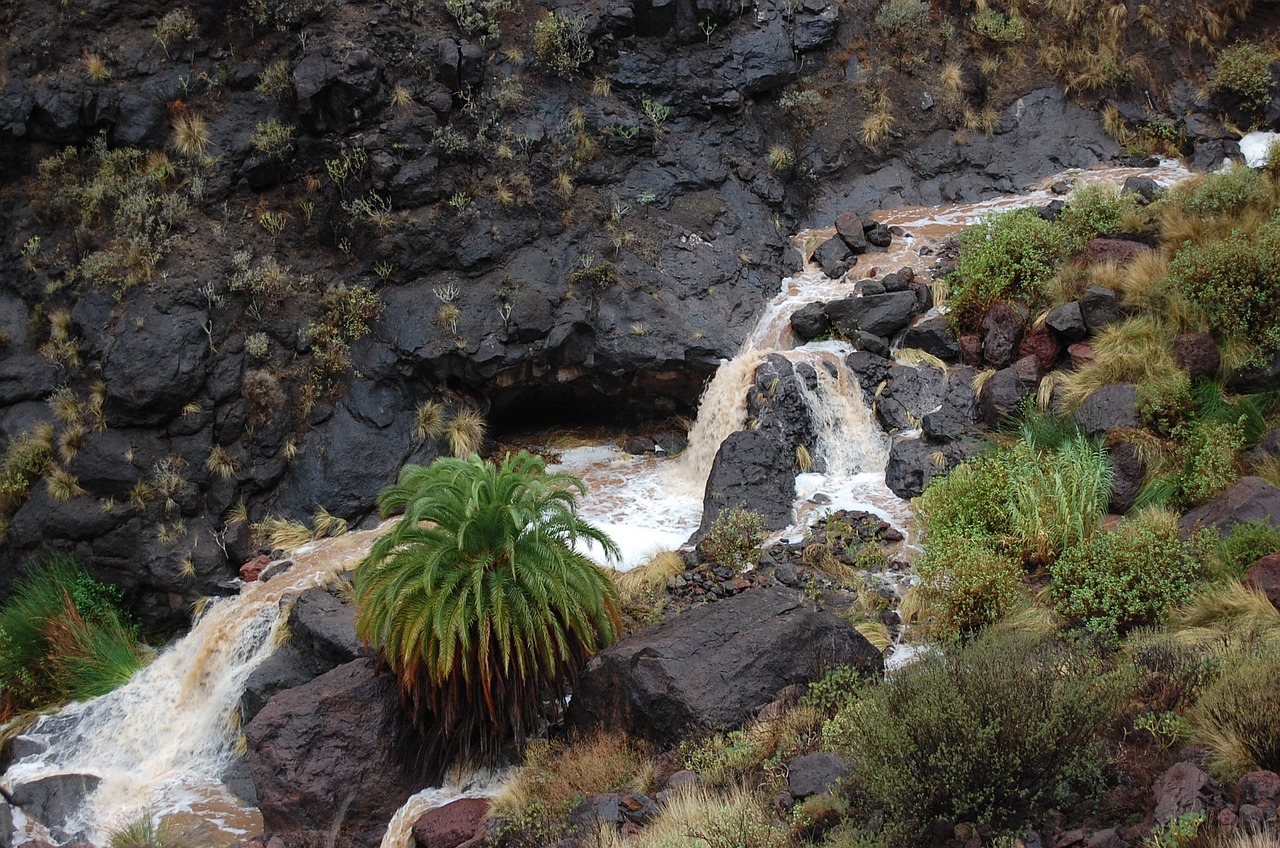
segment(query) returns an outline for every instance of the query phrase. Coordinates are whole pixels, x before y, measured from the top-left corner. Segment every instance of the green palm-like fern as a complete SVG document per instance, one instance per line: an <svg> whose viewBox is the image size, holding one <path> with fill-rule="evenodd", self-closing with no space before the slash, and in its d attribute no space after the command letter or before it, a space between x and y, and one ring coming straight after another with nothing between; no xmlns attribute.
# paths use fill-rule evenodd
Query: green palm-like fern
<svg viewBox="0 0 1280 848"><path fill-rule="evenodd" d="M594 652L617 638L620 627L616 591L605 572L572 547L579 540L597 543L611 559L618 551L609 537L577 516L574 508L585 486L571 475L547 473L542 459L522 451L495 465L474 455L467 459L441 458L428 467L405 466L396 485L384 489L377 499L383 518L403 509L403 518L375 544L356 572L359 635L373 644L396 675L404 707L423 740L421 767L437 776L456 758L491 759L510 733L519 744L542 714L545 699L562 700L566 684L574 680Z"/></svg>

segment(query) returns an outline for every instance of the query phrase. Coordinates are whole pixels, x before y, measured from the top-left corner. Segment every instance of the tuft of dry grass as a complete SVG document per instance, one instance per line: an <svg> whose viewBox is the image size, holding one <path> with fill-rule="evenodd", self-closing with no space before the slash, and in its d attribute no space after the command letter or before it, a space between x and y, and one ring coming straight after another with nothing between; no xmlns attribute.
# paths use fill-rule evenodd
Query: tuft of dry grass
<svg viewBox="0 0 1280 848"><path fill-rule="evenodd" d="M568 742L533 741L525 748L523 765L513 772L491 804L490 815L515 821L526 815L535 803L542 805L553 814L563 814L582 797L594 792L625 791L649 791L653 778L653 767L636 744L616 733L598 732L590 735L571 738Z"/></svg>
<svg viewBox="0 0 1280 848"><path fill-rule="evenodd" d="M208 123L204 117L190 113L184 113L173 121L174 138L172 147L180 154L187 157L194 157L203 155L210 142L210 131Z"/></svg>
<svg viewBox="0 0 1280 848"><path fill-rule="evenodd" d="M645 562L625 572L611 570L611 576L623 600L649 598L665 589L669 580L682 574L685 569L685 562L679 552L670 550L656 553Z"/></svg>
<svg viewBox="0 0 1280 848"><path fill-rule="evenodd" d="M252 525L253 535L257 538L265 538L273 548L278 548L284 550L291 550L309 543L314 539L313 532L302 523L273 516L268 516L260 522Z"/></svg>
<svg viewBox="0 0 1280 848"><path fill-rule="evenodd" d="M455 457L466 458L479 452L485 441L487 425L479 411L469 406L463 406L458 411L448 426L447 435L451 451Z"/></svg>
<svg viewBox="0 0 1280 848"><path fill-rule="evenodd" d="M1064 378L1061 383L1061 395L1065 411L1072 411L1091 393L1102 386L1118 382L1132 382L1140 387L1186 378L1172 354L1173 327L1152 316L1139 316L1101 330L1093 339L1094 361Z"/></svg>

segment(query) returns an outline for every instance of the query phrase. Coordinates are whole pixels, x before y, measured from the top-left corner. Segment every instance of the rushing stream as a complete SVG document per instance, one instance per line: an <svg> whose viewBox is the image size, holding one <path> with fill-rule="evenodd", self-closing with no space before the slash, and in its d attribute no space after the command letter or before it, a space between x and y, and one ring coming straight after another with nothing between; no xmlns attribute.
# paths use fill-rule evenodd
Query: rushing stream
<svg viewBox="0 0 1280 848"><path fill-rule="evenodd" d="M146 811L171 818L200 845L223 846L261 830L261 816L227 790L221 780L236 759L238 702L250 672L273 652L285 597L327 583L360 560L379 531L373 529L309 545L293 552L294 568L269 582L246 584L239 596L211 603L186 636L165 650L152 664L115 692L43 718L15 742L15 762L0 781L7 788L64 775L89 775L98 780L96 790L59 826L57 836L85 833L91 840ZM766 306L738 358L724 362L706 389L685 452L678 457L627 455L611 442L559 450L559 467L582 478L588 487L581 514L616 538L623 552L622 569L633 567L659 550L679 548L699 525L706 477L722 440L746 425L746 395L757 365L770 352L817 365L818 390L801 389L818 437L812 451L827 471L797 475L796 531L828 510L843 508L873 511L911 537L911 508L883 485L889 439L879 430L843 360L848 347L831 341L795 347L789 316L806 303L847 297L854 289L850 281L909 266L926 280L932 258L919 251L994 212L1047 202L1055 197L1047 189L963 206L899 209L875 217L900 232L889 251L864 255L845 279L831 280L806 262L809 252L834 230L810 231L795 238L806 264ZM411 799L390 824L382 848L409 848L411 823L423 811L456 798L492 793L497 781L491 776L472 776L449 787L428 789ZM1114 168L1058 176L1077 182L1118 185L1131 175L1151 176L1166 185L1187 175L1180 167L1169 165L1147 170ZM17 811L18 839L46 834Z"/></svg>

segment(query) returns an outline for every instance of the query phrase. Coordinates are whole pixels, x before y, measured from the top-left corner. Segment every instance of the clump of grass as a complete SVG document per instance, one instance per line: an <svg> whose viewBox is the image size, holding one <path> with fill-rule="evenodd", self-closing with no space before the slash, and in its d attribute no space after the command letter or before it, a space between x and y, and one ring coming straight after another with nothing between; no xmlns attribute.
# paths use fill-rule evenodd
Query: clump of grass
<svg viewBox="0 0 1280 848"><path fill-rule="evenodd" d="M1236 656L1224 669L1221 677L1207 686L1189 715L1193 739L1210 750L1210 767L1223 779L1232 782L1241 775L1251 771L1280 769L1280 724L1273 720L1280 708L1280 651L1273 647L1258 653Z"/></svg>
<svg viewBox="0 0 1280 848"><path fill-rule="evenodd" d="M93 579L71 558L61 557L34 566L25 578L20 579L0 610L0 715L21 709L29 709L103 694L129 679L148 659L148 651L139 644L121 609L122 595L118 589Z"/></svg>
<svg viewBox="0 0 1280 848"><path fill-rule="evenodd" d="M463 406L455 414L448 427L446 434L452 454L459 458L465 458L478 453L483 446L486 436L487 424L479 411L470 406Z"/></svg>
<svg viewBox="0 0 1280 848"><path fill-rule="evenodd" d="M173 142L173 147L179 154L189 157L196 157L202 155L208 147L210 142L210 132L207 120L201 116L191 113L184 113L176 119L173 124L174 137Z"/></svg>
<svg viewBox="0 0 1280 848"><path fill-rule="evenodd" d="M253 532L255 537L267 539L272 547L284 550L291 550L309 543L315 539L312 530L303 523L273 516L268 516L258 523L253 525Z"/></svg>
<svg viewBox="0 0 1280 848"><path fill-rule="evenodd" d="M777 144L770 147L766 157L768 165L771 171L776 172L784 171L790 168L794 163L795 159L794 152L789 148L781 144Z"/></svg>
<svg viewBox="0 0 1280 848"><path fill-rule="evenodd" d="M1109 456L1100 443L1082 436L1073 436L1054 449L1038 455L1031 449L1019 444L1008 504L1011 528L1025 560L1035 563L1051 563L1067 547L1081 543L1091 536L1103 517L1109 497L1112 473Z"/></svg>
<svg viewBox="0 0 1280 848"><path fill-rule="evenodd" d="M43 476L52 461L53 451L54 429L48 425L39 425L13 439L6 450L0 469L0 516L9 517L26 501L32 484Z"/></svg>
<svg viewBox="0 0 1280 848"><path fill-rule="evenodd" d="M240 460L221 445L214 445L205 461L205 465L208 471L220 480L234 480L239 471Z"/></svg>
<svg viewBox="0 0 1280 848"><path fill-rule="evenodd" d="M625 572L613 571L612 577L622 599L650 597L665 589L669 580L682 574L685 569L684 558L676 551L663 551L655 554L643 563Z"/></svg>
<svg viewBox="0 0 1280 848"><path fill-rule="evenodd" d="M340 536L348 532L349 526L346 520L334 515L320 505L313 513L313 538L331 538Z"/></svg>
<svg viewBox="0 0 1280 848"><path fill-rule="evenodd" d="M445 410L443 404L434 400L429 400L418 404L415 413L415 434L418 440L423 442L437 439L446 432L445 417Z"/></svg>
<svg viewBox="0 0 1280 848"><path fill-rule="evenodd" d="M152 811L148 810L117 828L111 830L107 836L107 848L194 848L193 843L178 834L166 818L157 818Z"/></svg>
<svg viewBox="0 0 1280 848"><path fill-rule="evenodd" d="M1063 408L1067 411L1075 410L1095 389L1117 382L1129 382L1138 387L1140 399L1154 404L1172 391L1190 392L1187 377L1173 356L1172 349L1175 328L1154 315L1141 315L1102 329L1093 338L1094 361L1062 378L1060 385Z"/></svg>

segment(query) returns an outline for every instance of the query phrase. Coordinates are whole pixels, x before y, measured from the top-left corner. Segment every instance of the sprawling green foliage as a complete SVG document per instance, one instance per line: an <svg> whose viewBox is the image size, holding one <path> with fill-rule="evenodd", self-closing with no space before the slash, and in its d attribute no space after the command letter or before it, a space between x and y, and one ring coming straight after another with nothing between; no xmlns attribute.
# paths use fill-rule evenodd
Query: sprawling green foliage
<svg viewBox="0 0 1280 848"><path fill-rule="evenodd" d="M1214 90L1231 93L1238 98L1242 107L1249 111L1259 111L1270 102L1272 79L1270 68L1272 57L1265 49L1251 42L1239 42L1232 46L1224 49L1219 54L1212 82Z"/></svg>
<svg viewBox="0 0 1280 848"><path fill-rule="evenodd" d="M1105 759L1096 735L1109 719L1122 689L1115 677L1100 674L1096 663L1053 642L1020 633L996 633L945 654L932 654L900 671L891 684L866 690L862 698L839 712L824 728L824 738L851 760L858 781L884 808L897 844L929 842L934 824L973 823L998 827L1019 825L1054 800L1057 792L1095 774Z"/></svg>
<svg viewBox="0 0 1280 848"><path fill-rule="evenodd" d="M706 560L740 571L755 565L759 561L761 553L760 548L765 538L763 520L758 513L745 508L731 507L721 511L716 517L706 536L698 546L699 553Z"/></svg>
<svg viewBox="0 0 1280 848"><path fill-rule="evenodd" d="M1210 328L1221 341L1252 347L1251 361L1260 362L1280 349L1280 224L1272 223L1252 233L1237 229L1226 237L1201 244L1186 243L1176 254L1169 267L1169 278L1178 290L1207 316Z"/></svg>
<svg viewBox="0 0 1280 848"><path fill-rule="evenodd" d="M562 699L565 682L575 678L593 652L615 639L620 629L617 596L609 576L574 548L579 543L595 543L611 558L618 552L610 538L575 515L576 499L584 486L570 475L546 473L542 459L522 451L495 464L474 456L467 460L441 458L428 467L405 466L396 485L384 489L377 500L384 517L403 509L403 518L375 544L357 569L358 633L375 645L397 676L404 706L424 736L423 767L436 774L457 757L493 757L511 732L519 743L542 715L544 698Z"/></svg>
<svg viewBox="0 0 1280 848"><path fill-rule="evenodd" d="M1064 248L1069 252L1081 251L1096 236L1119 231L1126 214L1137 208L1137 194L1122 194L1113 188L1098 186L1086 186L1075 191L1066 207L1062 211L1055 223L1061 232Z"/></svg>
<svg viewBox="0 0 1280 848"><path fill-rule="evenodd" d="M58 558L34 567L25 579L20 580L0 611L0 711L32 708L101 695L124 683L145 663L148 653L120 610L121 596L117 588L98 582L70 558Z"/></svg>
<svg viewBox="0 0 1280 848"><path fill-rule="evenodd" d="M1053 274L1062 252L1062 233L1050 222L1041 218L1035 210L1023 209L995 215L962 232L959 238L961 249L957 269L948 279L951 291L951 317L956 326L966 328L975 326L992 304L1005 299L1027 303L1034 301Z"/></svg>
<svg viewBox="0 0 1280 848"><path fill-rule="evenodd" d="M913 569L920 578L925 608L938 616L938 625L948 633L972 633L996 621L1009 611L1019 596L1023 571L1021 563L991 546L964 536L931 536L926 551L913 562Z"/></svg>
<svg viewBox="0 0 1280 848"><path fill-rule="evenodd" d="M1199 567L1188 545L1180 540L1176 514L1160 509L1147 509L1130 518L1114 531L1098 533L1071 546L1050 566L1056 607L1068 619L1081 622L1094 632L1107 635L1121 634L1136 626L1161 621L1171 606L1189 597Z"/></svg>
<svg viewBox="0 0 1280 848"><path fill-rule="evenodd" d="M1235 525L1227 536L1219 540L1217 554L1220 576L1241 578L1247 569L1259 559L1274 553L1280 553L1280 527L1276 527L1264 521L1251 521Z"/></svg>

